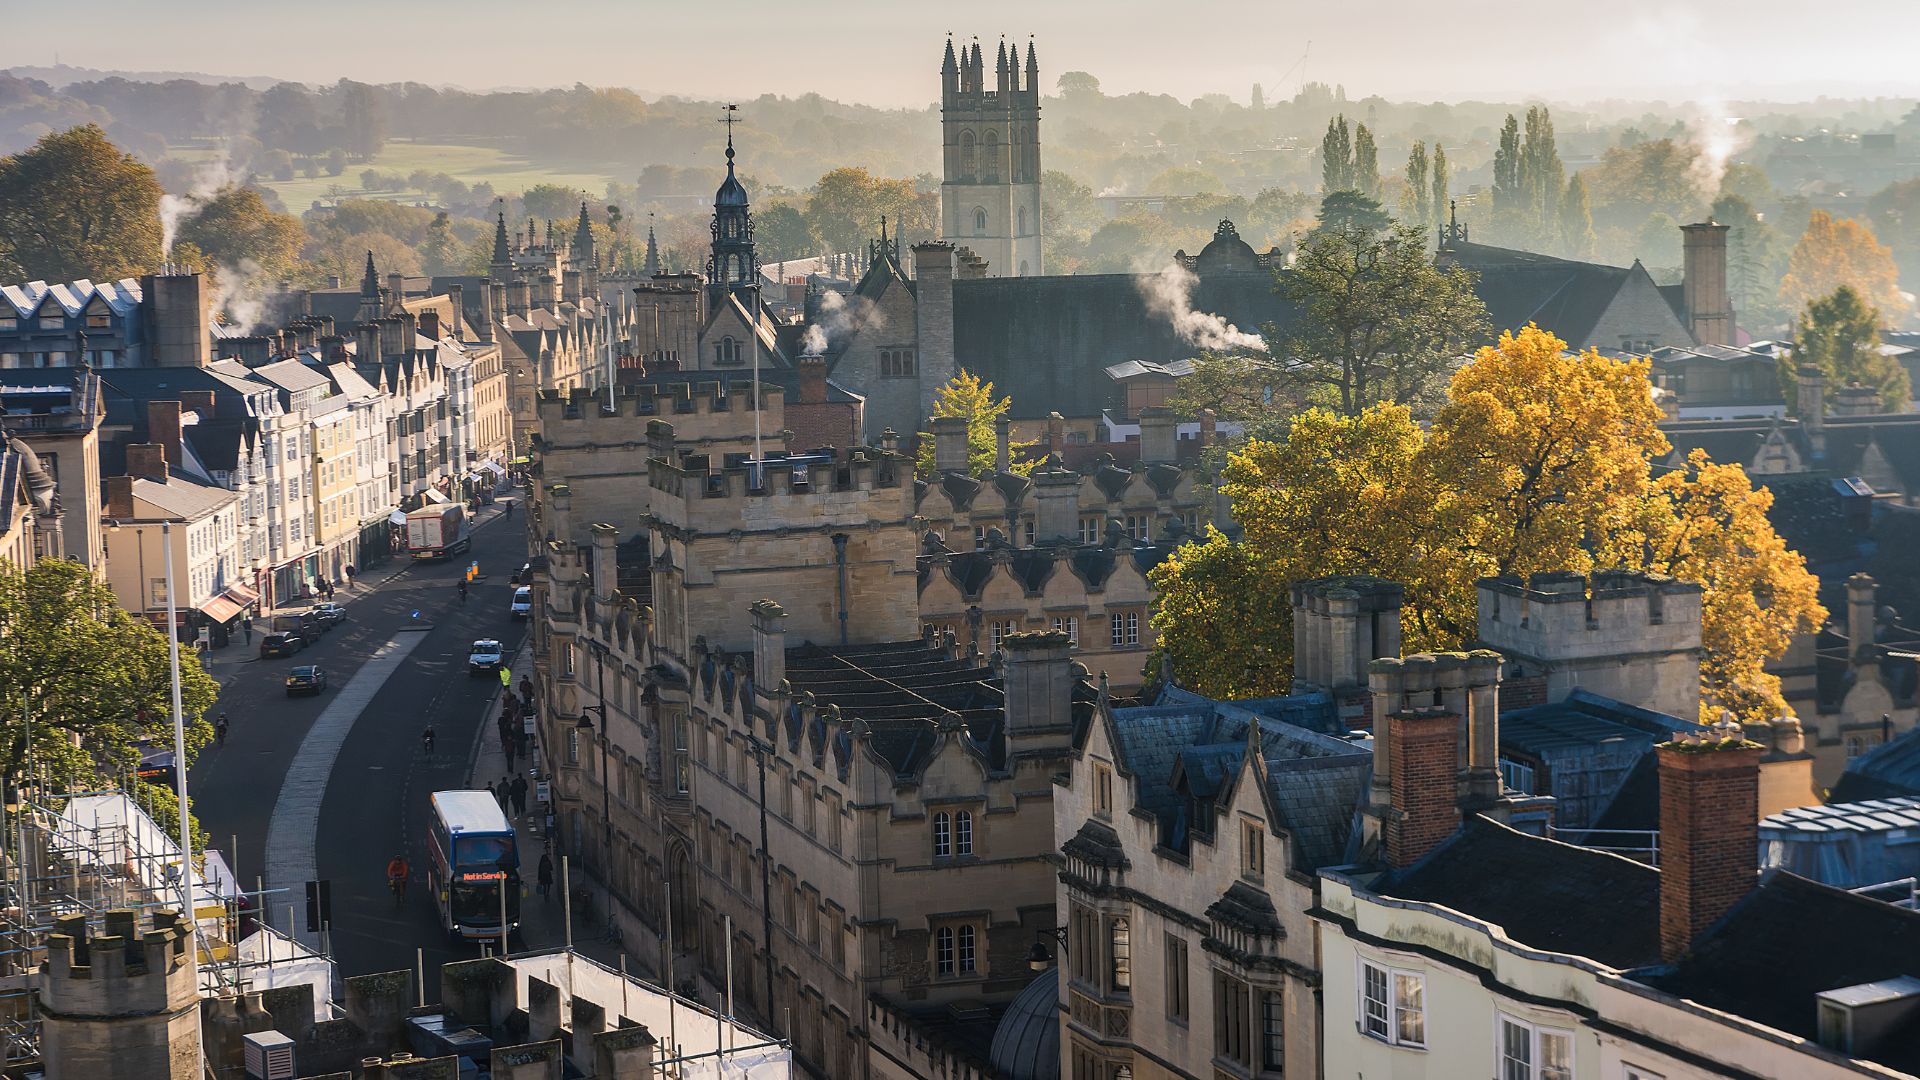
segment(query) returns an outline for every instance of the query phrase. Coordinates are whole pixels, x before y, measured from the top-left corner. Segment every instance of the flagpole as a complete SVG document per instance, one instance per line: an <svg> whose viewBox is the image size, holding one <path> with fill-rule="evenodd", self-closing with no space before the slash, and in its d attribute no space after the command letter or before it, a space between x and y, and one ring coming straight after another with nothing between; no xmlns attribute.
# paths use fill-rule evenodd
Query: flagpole
<svg viewBox="0 0 1920 1080"><path fill-rule="evenodd" d="M161 521L166 585L167 632L169 643L172 717L175 747L174 769L175 773L181 861L179 878L183 923L187 936L187 961L197 1003L200 992L198 980L198 928L192 894L191 843L187 767L185 748L173 551L171 543L171 520ZM193 1024L196 1037L196 1059L199 1064L198 1072L204 1073L206 1064L204 1038L198 1021Z"/></svg>

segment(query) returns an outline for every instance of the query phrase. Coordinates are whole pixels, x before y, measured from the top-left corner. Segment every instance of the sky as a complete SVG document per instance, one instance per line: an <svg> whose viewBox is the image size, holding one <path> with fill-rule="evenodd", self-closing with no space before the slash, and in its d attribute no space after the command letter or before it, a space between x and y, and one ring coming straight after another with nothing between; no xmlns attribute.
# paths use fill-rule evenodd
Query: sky
<svg viewBox="0 0 1920 1080"><path fill-rule="evenodd" d="M1243 103L1259 82L1270 100L1292 96L1303 80L1343 84L1352 99L1376 93L1396 100L1661 100L1920 95L1920 66L1912 63L1912 43L1920 34L1920 0L1512 0L1176 0L970 0L964 17L914 0L730 0L723 4L652 0L300 0L89 0L87 18L75 24L72 5L10 2L0 66L54 64L114 70L187 71L330 82L343 76L371 82L414 81L471 88L591 85L720 100L807 93L886 106L923 106L937 97L939 53L946 34L980 38L990 55L997 39L1036 40L1046 89L1064 70L1090 71L1108 93L1145 91L1187 98L1222 92Z"/></svg>

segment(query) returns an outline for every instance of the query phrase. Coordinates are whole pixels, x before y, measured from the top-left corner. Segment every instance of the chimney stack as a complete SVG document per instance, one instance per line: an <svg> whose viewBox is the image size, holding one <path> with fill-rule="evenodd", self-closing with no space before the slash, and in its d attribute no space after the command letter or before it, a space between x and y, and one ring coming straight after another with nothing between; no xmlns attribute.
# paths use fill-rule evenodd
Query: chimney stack
<svg viewBox="0 0 1920 1080"><path fill-rule="evenodd" d="M1199 417L1199 445L1203 448L1211 446L1217 438L1217 413L1212 408L1206 408L1201 410Z"/></svg>
<svg viewBox="0 0 1920 1080"><path fill-rule="evenodd" d="M356 361L363 365L377 365L382 358L380 346L380 329L376 324L361 323L354 326L356 345Z"/></svg>
<svg viewBox="0 0 1920 1080"><path fill-rule="evenodd" d="M1148 465L1174 462L1176 458L1177 421L1171 409L1163 406L1150 406L1141 409L1139 419L1141 431L1140 440L1141 461Z"/></svg>
<svg viewBox="0 0 1920 1080"><path fill-rule="evenodd" d="M1855 573L1846 580L1847 608L1847 630L1850 654L1855 665L1873 661L1872 647L1876 640L1876 603L1877 583L1873 577L1865 573Z"/></svg>
<svg viewBox="0 0 1920 1080"><path fill-rule="evenodd" d="M108 519L125 520L133 518L135 514L132 492L133 476L110 476L103 478L104 500L103 512Z"/></svg>
<svg viewBox="0 0 1920 1080"><path fill-rule="evenodd" d="M1050 413L1046 420L1047 442L1048 454L1060 454L1066 445L1064 417L1057 411Z"/></svg>
<svg viewBox="0 0 1920 1080"><path fill-rule="evenodd" d="M784 631L783 622L787 615L781 605L770 599L760 599L749 607L752 622L754 671L754 685L767 695L777 693L785 680Z"/></svg>
<svg viewBox="0 0 1920 1080"><path fill-rule="evenodd" d="M1079 497L1081 477L1073 471L1056 466L1041 466L1030 475L1035 488L1035 541L1039 544L1077 543L1079 537Z"/></svg>
<svg viewBox="0 0 1920 1080"><path fill-rule="evenodd" d="M1825 450L1824 431L1825 406L1824 399L1825 377L1821 369L1812 365L1800 365L1796 373L1796 413L1815 459L1823 459Z"/></svg>
<svg viewBox="0 0 1920 1080"><path fill-rule="evenodd" d="M827 364L824 358L816 354L802 356L798 362L798 404L824 404L827 400Z"/></svg>
<svg viewBox="0 0 1920 1080"><path fill-rule="evenodd" d="M423 336L433 340L438 341L442 339L441 327L438 311L429 308L419 314L419 333Z"/></svg>
<svg viewBox="0 0 1920 1080"><path fill-rule="evenodd" d="M451 314L447 322L447 330L450 336L456 340L465 340L464 328L466 319L464 304L464 286L460 283L456 282L448 284L446 294L450 300Z"/></svg>
<svg viewBox="0 0 1920 1080"><path fill-rule="evenodd" d="M1698 344L1730 346L1734 343L1734 318L1728 284L1728 256L1727 241L1729 226L1710 221L1680 226L1683 233L1683 306L1688 315L1689 329Z"/></svg>
<svg viewBox="0 0 1920 1080"><path fill-rule="evenodd" d="M400 273L388 273L387 282L388 303L396 308L405 298L405 276Z"/></svg>
<svg viewBox="0 0 1920 1080"><path fill-rule="evenodd" d="M1005 655L1003 690L1008 738L1024 740L1033 736L1049 735L1063 747L1070 742L1073 730L1072 697L1074 682L1070 639L1065 631L1048 630L1012 633L1001 640Z"/></svg>
<svg viewBox="0 0 1920 1080"><path fill-rule="evenodd" d="M1696 741L1673 741L1656 746L1659 780L1661 865L1659 926L1662 958L1670 962L1683 956L1696 936L1723 915L1753 887L1758 871L1758 779L1762 747L1739 737L1739 728L1730 725Z"/></svg>
<svg viewBox="0 0 1920 1080"><path fill-rule="evenodd" d="M148 432L148 443L160 446L166 465L179 466L182 461L182 402L178 400L150 401L147 406Z"/></svg>
<svg viewBox="0 0 1920 1080"><path fill-rule="evenodd" d="M962 417L935 417L931 421L932 433L935 443L935 470L937 474L958 473L966 476L969 472L968 420Z"/></svg>
<svg viewBox="0 0 1920 1080"><path fill-rule="evenodd" d="M214 418L216 414L216 401L215 392L208 390L181 390L180 395L180 404L183 409L194 413L198 418L205 420Z"/></svg>
<svg viewBox="0 0 1920 1080"><path fill-rule="evenodd" d="M1367 687L1369 663L1382 657L1397 658L1401 651L1400 613L1405 593L1400 584L1372 576L1327 577L1295 584L1292 590L1295 693L1311 688L1334 690Z"/></svg>
<svg viewBox="0 0 1920 1080"><path fill-rule="evenodd" d="M548 488L551 527L550 538L563 544L568 543L571 535L570 488L566 483L551 483Z"/></svg>
<svg viewBox="0 0 1920 1080"><path fill-rule="evenodd" d="M1387 865L1398 869L1411 865L1452 834L1460 825L1460 812L1456 798L1460 717L1443 707L1428 707L1400 710L1387 717L1390 807L1383 829Z"/></svg>
<svg viewBox="0 0 1920 1080"><path fill-rule="evenodd" d="M595 523L590 526L592 545L590 572L592 577L593 597L599 603L608 603L617 589L618 581L617 553L618 531L615 526L605 523Z"/></svg>
<svg viewBox="0 0 1920 1080"><path fill-rule="evenodd" d="M162 484L168 481L167 462L164 446L148 443L128 445L125 451L128 477L147 479Z"/></svg>
<svg viewBox="0 0 1920 1080"><path fill-rule="evenodd" d="M996 439L995 474L1004 474L1010 471L1011 462L1010 453L1012 420L1003 415L996 420Z"/></svg>

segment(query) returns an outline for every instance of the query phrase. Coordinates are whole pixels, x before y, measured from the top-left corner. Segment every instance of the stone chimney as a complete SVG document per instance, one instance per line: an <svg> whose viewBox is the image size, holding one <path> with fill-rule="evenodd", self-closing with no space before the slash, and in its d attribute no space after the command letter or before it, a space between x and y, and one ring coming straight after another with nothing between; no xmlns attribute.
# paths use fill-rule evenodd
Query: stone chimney
<svg viewBox="0 0 1920 1080"><path fill-rule="evenodd" d="M378 364L382 358L380 346L380 329L376 324L362 323L354 325L357 359L358 363L366 365Z"/></svg>
<svg viewBox="0 0 1920 1080"><path fill-rule="evenodd" d="M380 348L383 356L403 356L409 354L412 348L412 338L407 334L403 320L398 317L384 317L377 322L380 336Z"/></svg>
<svg viewBox="0 0 1920 1080"><path fill-rule="evenodd" d="M391 305L398 305L406 298L405 277L402 273L388 273L386 280L387 301Z"/></svg>
<svg viewBox="0 0 1920 1080"><path fill-rule="evenodd" d="M784 629L783 623L787 616L781 605L770 599L762 599L750 605L753 639L754 685L766 694L776 693L785 680Z"/></svg>
<svg viewBox="0 0 1920 1080"><path fill-rule="evenodd" d="M168 480L166 452L163 446L153 443L128 445L125 449L127 474L131 477L147 479L164 485Z"/></svg>
<svg viewBox="0 0 1920 1080"><path fill-rule="evenodd" d="M825 358L816 354L802 356L798 362L798 404L824 404L827 400L827 364Z"/></svg>
<svg viewBox="0 0 1920 1080"><path fill-rule="evenodd" d="M1003 686L1007 731L1010 739L1022 740L1037 736L1051 736L1064 747L1071 739L1073 729L1072 694L1074 683L1069 636L1063 631L1048 630L1012 633L1001 640L1005 655Z"/></svg>
<svg viewBox="0 0 1920 1080"><path fill-rule="evenodd" d="M1371 576L1322 578L1298 583L1292 587L1295 693L1310 689L1337 690L1367 687L1369 663L1383 657L1399 657L1401 650L1400 614L1405 592L1400 584Z"/></svg>
<svg viewBox="0 0 1920 1080"><path fill-rule="evenodd" d="M1174 462L1176 458L1177 421L1171 409L1163 406L1150 406L1141 409L1139 419L1141 431L1140 440L1141 461L1148 465Z"/></svg>
<svg viewBox="0 0 1920 1080"><path fill-rule="evenodd" d="M147 403L148 441L161 447L168 465L178 467L182 462L182 402L178 400L152 401Z"/></svg>
<svg viewBox="0 0 1920 1080"><path fill-rule="evenodd" d="M495 323L503 318L508 310L506 287L504 283L493 282L486 285L482 290L482 308L485 338L481 339L490 342L494 339Z"/></svg>
<svg viewBox="0 0 1920 1080"><path fill-rule="evenodd" d="M135 515L132 488L134 476L110 476L102 478L104 497L103 513L108 519L123 520L132 519Z"/></svg>
<svg viewBox="0 0 1920 1080"><path fill-rule="evenodd" d="M212 357L213 349L210 329L212 322L211 290L203 273L190 272L150 275L142 279L144 302L141 310L147 326L152 366L163 367L204 367Z"/></svg>
<svg viewBox="0 0 1920 1080"><path fill-rule="evenodd" d="M1405 708L1388 716L1385 738L1388 743L1390 810L1382 827L1386 862L1393 868L1405 868L1422 857L1453 833L1460 825L1460 811L1456 799L1460 716L1442 707Z"/></svg>
<svg viewBox="0 0 1920 1080"><path fill-rule="evenodd" d="M1698 344L1730 346L1734 343L1734 319L1728 283L1728 226L1709 221L1680 226L1683 233L1683 306L1687 314L1690 331Z"/></svg>
<svg viewBox="0 0 1920 1080"><path fill-rule="evenodd" d="M1871 662L1874 658L1872 648L1876 641L1876 602L1877 584L1874 578L1865 573L1855 573L1846 580L1847 608L1846 621L1850 655L1856 665Z"/></svg>
<svg viewBox="0 0 1920 1080"><path fill-rule="evenodd" d="M994 470L996 474L1003 474L1010 471L1011 462L1010 453L1012 421L1004 415L996 419L996 449Z"/></svg>
<svg viewBox="0 0 1920 1080"><path fill-rule="evenodd" d="M582 298L583 274L580 270L564 270L562 276L562 299L577 305Z"/></svg>
<svg viewBox="0 0 1920 1080"><path fill-rule="evenodd" d="M464 286L458 282L447 285L447 295L450 301L451 313L447 327L449 335L457 340L465 340Z"/></svg>
<svg viewBox="0 0 1920 1080"><path fill-rule="evenodd" d="M1824 432L1825 406L1824 400L1825 376L1819 368L1811 365L1803 365L1797 368L1796 411L1813 455L1817 458L1824 458L1825 449Z"/></svg>
<svg viewBox="0 0 1920 1080"><path fill-rule="evenodd" d="M1081 479L1078 473L1056 466L1044 466L1030 474L1035 490L1035 540L1037 544L1076 543L1079 538L1079 495Z"/></svg>
<svg viewBox="0 0 1920 1080"><path fill-rule="evenodd" d="M601 603L608 603L617 589L618 581L617 551L618 531L614 525L603 523L596 523L590 526L592 538L592 556L591 569L594 599Z"/></svg>
<svg viewBox="0 0 1920 1080"><path fill-rule="evenodd" d="M1856 381L1838 391L1831 411L1836 417L1874 415L1881 412L1881 403L1878 391L1872 387L1864 386Z"/></svg>
<svg viewBox="0 0 1920 1080"><path fill-rule="evenodd" d="M517 276L506 285L506 307L508 314L524 318L528 315L531 305L531 284L523 277Z"/></svg>
<svg viewBox="0 0 1920 1080"><path fill-rule="evenodd" d="M1206 408L1201 410L1199 417L1199 445L1203 448L1211 446L1217 439L1217 413L1212 408Z"/></svg>
<svg viewBox="0 0 1920 1080"><path fill-rule="evenodd" d="M436 310L428 309L419 314L419 333L423 336L436 341L442 339L441 327L439 314Z"/></svg>
<svg viewBox="0 0 1920 1080"><path fill-rule="evenodd" d="M1066 444L1064 418L1057 410L1050 413L1046 420L1047 444L1047 453L1052 454L1057 454L1062 452Z"/></svg>
<svg viewBox="0 0 1920 1080"><path fill-rule="evenodd" d="M1695 741L1672 741L1656 747L1659 780L1661 865L1659 926L1662 958L1671 962L1683 956L1696 936L1723 915L1754 886L1758 864L1758 787L1761 746L1738 738L1738 728L1730 726Z"/></svg>
<svg viewBox="0 0 1920 1080"><path fill-rule="evenodd" d="M967 435L968 421L962 417L935 417L931 421L932 435L935 442L935 470L937 474L955 473L968 474L969 449Z"/></svg>
<svg viewBox="0 0 1920 1080"><path fill-rule="evenodd" d="M919 377L918 416L931 415L935 392L955 374L953 309L954 249L950 243L924 242L912 247L917 301L915 340Z"/></svg>
<svg viewBox="0 0 1920 1080"><path fill-rule="evenodd" d="M551 510L551 538L564 544L569 542L571 534L570 487L564 483L551 483L548 488L549 505Z"/></svg>

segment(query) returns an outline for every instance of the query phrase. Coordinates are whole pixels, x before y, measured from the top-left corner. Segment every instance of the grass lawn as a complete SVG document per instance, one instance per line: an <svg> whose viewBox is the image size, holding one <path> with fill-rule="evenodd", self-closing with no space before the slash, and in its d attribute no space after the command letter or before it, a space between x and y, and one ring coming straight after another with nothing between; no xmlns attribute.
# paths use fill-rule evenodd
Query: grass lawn
<svg viewBox="0 0 1920 1080"><path fill-rule="evenodd" d="M391 140L371 163L351 163L338 178L323 174L311 180L298 175L291 181L262 180L261 186L277 194L291 214L300 215L316 202L337 197L369 198L414 203L428 198L425 192L411 191L367 193L359 185L359 175L367 168L404 175L420 170L445 173L470 185L487 181L501 194L517 192L545 182L579 189L601 196L613 174L602 171L568 171L551 163L541 163L492 147ZM210 142L169 148L170 156L187 161L205 160L217 153L217 146Z"/></svg>

